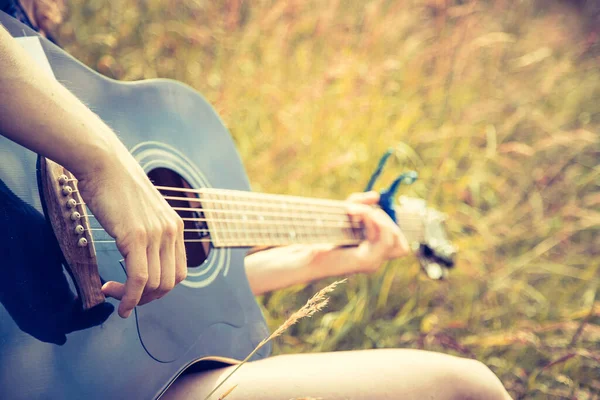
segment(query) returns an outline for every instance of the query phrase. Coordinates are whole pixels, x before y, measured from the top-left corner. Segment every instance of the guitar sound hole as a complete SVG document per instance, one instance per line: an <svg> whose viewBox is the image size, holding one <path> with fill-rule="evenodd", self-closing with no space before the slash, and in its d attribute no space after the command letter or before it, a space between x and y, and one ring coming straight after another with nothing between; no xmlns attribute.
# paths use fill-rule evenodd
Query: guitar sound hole
<svg viewBox="0 0 600 400"><path fill-rule="evenodd" d="M197 194L188 192L161 190L162 194L167 197L175 197L179 199L167 199L167 201L173 208L184 208L189 210L175 210L184 220L184 236L188 267L195 267L199 266L206 260L211 248L207 226L203 220L204 218L201 207L200 202L192 200L198 198ZM148 176L154 185L188 189L193 189L189 183L177 173L167 168L157 168L149 171ZM184 200L188 198L191 200Z"/></svg>

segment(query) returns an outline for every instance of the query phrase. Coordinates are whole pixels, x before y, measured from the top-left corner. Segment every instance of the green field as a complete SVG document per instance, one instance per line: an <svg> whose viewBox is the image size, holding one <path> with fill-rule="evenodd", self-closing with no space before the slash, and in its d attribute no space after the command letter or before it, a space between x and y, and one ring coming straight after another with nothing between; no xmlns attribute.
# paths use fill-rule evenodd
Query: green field
<svg viewBox="0 0 600 400"><path fill-rule="evenodd" d="M70 0L70 13L58 36L62 44L79 59L108 76L124 80L166 77L183 81L199 90L216 108L233 134L255 190L309 196L340 198L362 189L382 153L392 145L398 154L382 181L389 181L404 169L417 169L421 179L402 193L423 198L448 215L447 227L461 254L448 282L427 281L413 258L391 263L372 276L355 276L335 292L326 312L298 324L274 344L277 353L392 347L422 348L477 358L492 368L515 398L540 399L600 399L600 164L600 59L598 37L586 19L564 2L523 0L517 1L400 0L396 1L292 0L278 1L138 0ZM261 299L271 328L275 328L326 281L267 295Z"/></svg>

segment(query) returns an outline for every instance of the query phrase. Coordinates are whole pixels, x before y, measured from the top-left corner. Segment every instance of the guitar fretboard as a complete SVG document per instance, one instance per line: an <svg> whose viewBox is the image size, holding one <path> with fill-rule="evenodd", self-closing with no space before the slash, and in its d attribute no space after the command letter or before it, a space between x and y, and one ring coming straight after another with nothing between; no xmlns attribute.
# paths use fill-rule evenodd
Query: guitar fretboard
<svg viewBox="0 0 600 400"><path fill-rule="evenodd" d="M274 195L240 191L216 189L200 189L199 195L202 208L213 246L220 247L276 246L294 244L329 243L337 245L356 245L365 239L365 229L363 223L348 215L348 203L343 201L316 199L282 195ZM419 216L411 215L400 210L398 214L399 225L410 242L421 240L423 235L423 222Z"/></svg>
<svg viewBox="0 0 600 400"><path fill-rule="evenodd" d="M209 189L202 189L200 195L202 209L214 247L276 246L297 243L331 243L339 245L354 245L364 240L364 227L361 221L354 221L347 215L347 204L341 201L324 200L278 195L270 195L250 192Z"/></svg>

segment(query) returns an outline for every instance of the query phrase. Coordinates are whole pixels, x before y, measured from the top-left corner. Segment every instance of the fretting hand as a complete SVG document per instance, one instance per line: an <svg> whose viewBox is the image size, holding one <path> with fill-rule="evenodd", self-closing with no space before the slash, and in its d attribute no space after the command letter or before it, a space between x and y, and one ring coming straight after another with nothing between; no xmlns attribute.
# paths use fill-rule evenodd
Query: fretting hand
<svg viewBox="0 0 600 400"><path fill-rule="evenodd" d="M361 272L374 272L386 261L409 254L409 245L404 235L397 224L381 209L372 206L377 204L379 200L379 194L374 191L363 193L354 193L346 200L357 204L350 207L349 212L352 218L361 220L365 227L366 239L355 248L346 248L342 250L349 252L356 261L348 267L348 273Z"/></svg>
<svg viewBox="0 0 600 400"><path fill-rule="evenodd" d="M279 247L253 253L245 258L246 271L253 293L262 294L275 290L328 277L360 273L368 273L376 271L384 262L394 258L401 257L409 253L407 241L400 229L383 210L372 206L379 202L379 193L373 192L352 194L349 198L348 212L355 221L364 222L366 239L355 247L337 247L326 244L307 245L303 244Z"/></svg>

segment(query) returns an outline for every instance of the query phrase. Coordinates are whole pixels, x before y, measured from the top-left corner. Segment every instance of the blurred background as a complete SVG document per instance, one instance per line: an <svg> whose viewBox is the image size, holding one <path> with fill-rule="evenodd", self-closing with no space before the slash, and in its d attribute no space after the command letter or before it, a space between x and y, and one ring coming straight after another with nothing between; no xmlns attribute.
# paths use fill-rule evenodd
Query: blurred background
<svg viewBox="0 0 600 400"><path fill-rule="evenodd" d="M600 399L600 164L600 1L504 0L252 0L122 0L69 0L67 19L56 36L71 54L106 76L124 81L161 77L177 79L195 87L213 104L233 135L255 191L336 198L363 189L381 154L391 146L397 153L381 180L386 183L403 170L416 169L421 177L413 186L402 189L402 194L425 198L429 205L447 213L449 234L460 249L457 267L446 282L428 281L413 258L390 263L374 275L352 277L345 286L337 290L327 311L296 326L275 343L275 353L305 352L390 347L420 348L477 358L491 367L516 399ZM259 300L273 329L327 281L266 295Z"/></svg>

